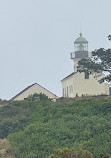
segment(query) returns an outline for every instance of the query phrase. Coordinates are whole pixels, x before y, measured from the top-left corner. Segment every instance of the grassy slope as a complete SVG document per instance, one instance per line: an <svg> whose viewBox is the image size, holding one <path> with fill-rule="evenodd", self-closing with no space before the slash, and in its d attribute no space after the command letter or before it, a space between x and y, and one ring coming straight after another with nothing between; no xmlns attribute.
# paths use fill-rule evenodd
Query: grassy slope
<svg viewBox="0 0 111 158"><path fill-rule="evenodd" d="M10 105L6 107L0 108L0 122L1 120L0 126L1 130L6 131L7 128L6 137L9 133L13 133L8 136L9 141L15 152L17 158L40 158L47 157L55 148L64 147L73 147L76 149L86 149L93 153L96 158L102 153L106 152L111 153L111 112L111 99L96 99L84 99L75 101L68 104L68 101L63 103L59 102L60 103L54 103L49 101L33 102L14 102ZM1 136L4 137L3 134L5 132L1 132Z"/></svg>

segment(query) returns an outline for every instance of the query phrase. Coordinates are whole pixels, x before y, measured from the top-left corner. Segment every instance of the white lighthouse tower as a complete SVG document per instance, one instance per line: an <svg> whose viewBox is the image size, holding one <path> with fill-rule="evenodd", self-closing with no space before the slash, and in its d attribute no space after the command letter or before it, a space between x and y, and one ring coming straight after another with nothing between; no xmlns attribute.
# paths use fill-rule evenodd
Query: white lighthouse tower
<svg viewBox="0 0 111 158"><path fill-rule="evenodd" d="M87 59L89 57L88 54L88 42L82 35L82 33L80 33L80 37L77 38L74 43L74 52L72 53L70 53L70 58L73 59L74 63L74 72L76 72L77 71L78 61L82 59Z"/></svg>

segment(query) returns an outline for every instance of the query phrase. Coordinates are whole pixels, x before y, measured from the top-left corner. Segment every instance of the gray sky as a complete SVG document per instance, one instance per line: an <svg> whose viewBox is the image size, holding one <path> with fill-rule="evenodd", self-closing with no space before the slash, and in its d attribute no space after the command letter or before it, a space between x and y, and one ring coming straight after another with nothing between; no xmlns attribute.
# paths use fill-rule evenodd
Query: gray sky
<svg viewBox="0 0 111 158"><path fill-rule="evenodd" d="M62 79L73 71L73 61L71 61L69 53L74 51L74 46L73 41L79 36L80 30L89 42L89 51L102 47L107 48L111 47L111 43L107 40L107 36L111 33L111 0L0 0L0 66L1 70L0 85L0 98L5 99L9 99L28 86L36 82L43 86L57 95L60 96L62 95L61 84L61 79Z"/></svg>

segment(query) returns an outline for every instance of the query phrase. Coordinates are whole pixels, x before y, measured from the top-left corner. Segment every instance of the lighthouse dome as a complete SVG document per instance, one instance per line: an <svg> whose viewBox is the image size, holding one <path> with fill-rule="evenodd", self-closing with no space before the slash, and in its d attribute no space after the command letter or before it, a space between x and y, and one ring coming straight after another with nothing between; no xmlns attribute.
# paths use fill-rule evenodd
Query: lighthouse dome
<svg viewBox="0 0 111 158"><path fill-rule="evenodd" d="M89 42L85 39L87 38L84 38L82 35L82 33L80 33L80 37L77 38L74 43L77 44L84 44Z"/></svg>

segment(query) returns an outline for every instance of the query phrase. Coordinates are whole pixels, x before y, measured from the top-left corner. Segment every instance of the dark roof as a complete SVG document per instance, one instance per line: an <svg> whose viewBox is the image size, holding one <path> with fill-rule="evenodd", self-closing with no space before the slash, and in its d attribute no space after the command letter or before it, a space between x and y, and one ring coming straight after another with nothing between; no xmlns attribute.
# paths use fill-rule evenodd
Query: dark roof
<svg viewBox="0 0 111 158"><path fill-rule="evenodd" d="M72 73L61 80L62 81L69 77L74 75L74 74L78 72L74 72Z"/></svg>
<svg viewBox="0 0 111 158"><path fill-rule="evenodd" d="M26 88L16 95L12 98L11 97L10 101L13 100L24 92L33 86L37 84L37 85L51 93L57 97L57 96L48 90L37 83L35 83L31 85Z"/></svg>

